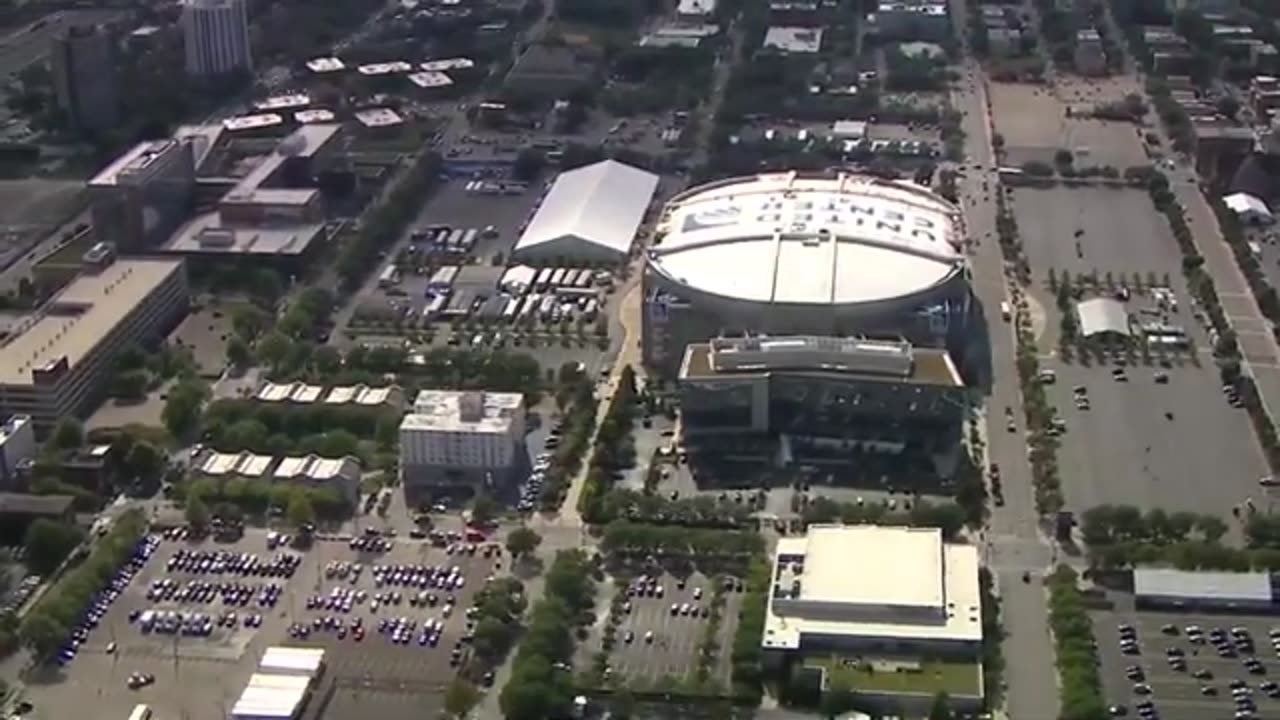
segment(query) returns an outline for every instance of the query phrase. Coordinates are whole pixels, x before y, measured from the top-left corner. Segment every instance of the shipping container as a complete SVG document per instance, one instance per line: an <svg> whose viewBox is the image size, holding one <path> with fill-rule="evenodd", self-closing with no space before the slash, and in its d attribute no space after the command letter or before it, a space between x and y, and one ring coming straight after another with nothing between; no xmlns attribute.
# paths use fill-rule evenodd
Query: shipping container
<svg viewBox="0 0 1280 720"><path fill-rule="evenodd" d="M598 302L595 298L588 300L588 301L584 310L584 317L590 320L594 319L598 311Z"/></svg>
<svg viewBox="0 0 1280 720"><path fill-rule="evenodd" d="M554 271L550 268L544 268L539 270L533 284L533 288L539 290L545 290Z"/></svg>
<svg viewBox="0 0 1280 720"><path fill-rule="evenodd" d="M437 290L442 290L451 287L459 271L459 266L442 266L435 271L428 282L428 289Z"/></svg>
<svg viewBox="0 0 1280 720"><path fill-rule="evenodd" d="M552 294L547 294L542 300L538 310L538 313L545 319L549 318L554 310L558 306L556 297Z"/></svg>
<svg viewBox="0 0 1280 720"><path fill-rule="evenodd" d="M378 280L379 287L386 288L393 286L400 281L400 272L396 266L393 264L387 266L381 273Z"/></svg>
<svg viewBox="0 0 1280 720"><path fill-rule="evenodd" d="M477 238L479 234L479 230L474 228L466 230L466 231L461 240L461 249L465 251L470 251L474 246Z"/></svg>
<svg viewBox="0 0 1280 720"><path fill-rule="evenodd" d="M520 320L526 318L537 308L542 296L538 293L531 293L524 298L517 315Z"/></svg>
<svg viewBox="0 0 1280 720"><path fill-rule="evenodd" d="M450 232L443 244L447 249L452 250L456 248L466 231L462 229L456 229Z"/></svg>
<svg viewBox="0 0 1280 720"><path fill-rule="evenodd" d="M519 297L510 297L506 302L506 304L502 312L502 317L509 321L514 318L519 309L521 301Z"/></svg>
<svg viewBox="0 0 1280 720"><path fill-rule="evenodd" d="M568 271L564 268L557 268L550 277L549 284L552 288L559 287L563 284L565 275Z"/></svg>
<svg viewBox="0 0 1280 720"><path fill-rule="evenodd" d="M427 319L433 319L439 315L448 301L449 295L447 292L443 292L432 297L424 309L423 314Z"/></svg>

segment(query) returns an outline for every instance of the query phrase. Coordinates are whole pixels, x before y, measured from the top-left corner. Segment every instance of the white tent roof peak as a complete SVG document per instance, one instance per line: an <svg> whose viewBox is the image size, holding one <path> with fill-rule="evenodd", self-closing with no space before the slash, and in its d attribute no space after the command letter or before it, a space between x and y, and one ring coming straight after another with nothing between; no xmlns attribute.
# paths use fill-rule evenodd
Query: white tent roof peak
<svg viewBox="0 0 1280 720"><path fill-rule="evenodd" d="M562 173L556 178L537 211L515 246L514 252L518 253L567 238L572 238L604 248L624 256L629 253L637 229L657 188L657 175L614 160L606 160Z"/></svg>

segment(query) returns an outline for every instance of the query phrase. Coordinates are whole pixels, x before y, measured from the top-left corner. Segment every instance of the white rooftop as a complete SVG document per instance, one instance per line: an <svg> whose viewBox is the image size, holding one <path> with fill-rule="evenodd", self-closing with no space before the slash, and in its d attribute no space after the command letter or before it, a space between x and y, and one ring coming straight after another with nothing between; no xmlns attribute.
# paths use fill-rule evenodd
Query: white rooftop
<svg viewBox="0 0 1280 720"><path fill-rule="evenodd" d="M258 667L260 673L277 673L281 674L302 673L313 677L323 664L325 654L325 650L321 648L313 648L278 646L271 646L266 649Z"/></svg>
<svg viewBox="0 0 1280 720"><path fill-rule="evenodd" d="M1237 215L1254 214L1263 217L1270 217L1272 214L1266 203L1261 199L1254 195L1242 191L1223 197L1224 204Z"/></svg>
<svg viewBox="0 0 1280 720"><path fill-rule="evenodd" d="M713 295L751 302L801 304L851 304L887 300L924 291L946 282L965 266L958 244L963 235L963 222L957 207L929 191L909 183L888 181L868 176L803 177L791 172L729 179L690 189L667 203L657 234L660 239L649 251L649 267L679 284Z"/></svg>
<svg viewBox="0 0 1280 720"><path fill-rule="evenodd" d="M256 399L263 402L282 402L286 401L295 403L306 404L316 402L324 392L323 386L310 385L300 382L283 384L266 382L256 395Z"/></svg>
<svg viewBox="0 0 1280 720"><path fill-rule="evenodd" d="M425 62L419 65L420 70L431 72L436 72L452 70L472 69L475 65L474 61L468 58L459 57L434 60Z"/></svg>
<svg viewBox="0 0 1280 720"><path fill-rule="evenodd" d="M334 120L336 116L331 110L318 108L299 111L293 114L296 122L303 124L330 123Z"/></svg>
<svg viewBox="0 0 1280 720"><path fill-rule="evenodd" d="M454 83L451 78L443 72L435 71L425 71L411 74L408 77L413 84L423 89L446 87L450 86Z"/></svg>
<svg viewBox="0 0 1280 720"><path fill-rule="evenodd" d="M301 107L305 107L311 103L311 97L304 93L295 93L268 97L254 103L254 109L262 111L268 111Z"/></svg>
<svg viewBox="0 0 1280 720"><path fill-rule="evenodd" d="M403 419L400 430L412 430L465 433L508 433L519 414L523 412L523 396L519 393L440 390L422 390L415 399L413 411Z"/></svg>
<svg viewBox="0 0 1280 720"><path fill-rule="evenodd" d="M224 126L229 130L233 131L255 129L276 126L283 124L285 120L277 113L263 113L229 118L223 121Z"/></svg>
<svg viewBox="0 0 1280 720"><path fill-rule="evenodd" d="M116 158L107 166L101 170L88 182L88 186L112 186L120 184L121 180L132 174L145 174L148 169L167 153L178 146L178 141L173 139L145 141L137 144Z"/></svg>
<svg viewBox="0 0 1280 720"><path fill-rule="evenodd" d="M406 73L412 71L412 64L402 61L393 61L389 62L363 65L357 67L357 70L361 75L372 76L395 73Z"/></svg>
<svg viewBox="0 0 1280 720"><path fill-rule="evenodd" d="M308 61L306 64L307 68L313 72L319 73L323 73L339 71L345 69L345 64L339 59L335 57L319 57Z"/></svg>
<svg viewBox="0 0 1280 720"><path fill-rule="evenodd" d="M360 475L360 463L355 457L323 458L313 454L305 456L282 458L273 473L273 477L279 480L301 478L317 481L328 481L336 479L358 479Z"/></svg>
<svg viewBox="0 0 1280 720"><path fill-rule="evenodd" d="M360 111L355 114L356 119L363 125L370 128L377 127L384 127L396 125L403 122L402 117L393 110L386 108L375 108L367 110Z"/></svg>
<svg viewBox="0 0 1280 720"><path fill-rule="evenodd" d="M780 538L776 549L775 584L771 590L763 644L766 649L799 649L806 636L864 638L870 641L885 639L981 642L982 634L977 551L975 546L944 543L937 528L813 525L805 537Z"/></svg>
<svg viewBox="0 0 1280 720"><path fill-rule="evenodd" d="M715 12L717 3L716 0L679 0L677 7L677 14L684 16L705 16L710 15Z"/></svg>
<svg viewBox="0 0 1280 720"><path fill-rule="evenodd" d="M658 175L612 160L606 160L562 173L558 176L515 246L513 253L570 237L607 248L621 255L629 253L636 233L658 185Z"/></svg>
<svg viewBox="0 0 1280 720"><path fill-rule="evenodd" d="M821 47L823 32L822 28L804 27L779 26L768 28L763 44L764 48L772 48L789 53L817 53Z"/></svg>
<svg viewBox="0 0 1280 720"><path fill-rule="evenodd" d="M258 455L248 451L244 451L237 453L223 453L212 451L204 456L198 466L203 474L213 476L237 476L255 478L264 476L272 462L273 458L267 455Z"/></svg>

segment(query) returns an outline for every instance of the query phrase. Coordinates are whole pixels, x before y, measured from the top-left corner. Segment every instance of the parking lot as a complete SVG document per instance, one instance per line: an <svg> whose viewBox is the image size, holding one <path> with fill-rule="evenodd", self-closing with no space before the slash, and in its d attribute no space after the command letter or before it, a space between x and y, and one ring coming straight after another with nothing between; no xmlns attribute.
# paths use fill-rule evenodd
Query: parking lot
<svg viewBox="0 0 1280 720"><path fill-rule="evenodd" d="M107 716L125 716L137 702L147 702L161 716L222 720L230 710L266 646L280 644L329 647L326 676L311 698L307 716L313 716L328 702L338 711L357 691L362 710L389 717L420 717L424 706L436 702L465 655L466 612L473 596L502 559L485 557L483 551L457 554L424 542L396 539L387 553L357 553L344 541L319 541L307 552L267 547L265 532L252 531L235 544L165 540L87 637L73 660L36 678L28 692L35 719L63 720L91 704ZM262 575L199 565L219 552L237 556L249 552L262 564L274 558L297 557L293 577ZM462 577L448 588L416 587L420 577L429 584L427 568L447 568L440 577ZM390 630L379 632L379 622L402 618L410 642L393 642ZM338 577L330 563L358 563L364 567L359 576ZM191 629L172 633L162 631L161 623L174 621L169 612L187 613L178 626ZM180 551L201 552L195 565L168 564ZM397 566L401 580L392 581L393 571L384 572L381 587L375 579L374 566ZM428 620L441 623L435 641L421 642ZM328 604L336 589L341 596L350 593L350 606ZM150 676L145 687L130 689L129 677ZM435 605L416 602L419 591L437 595ZM153 626L146 632L141 625L148 610ZM305 624L310 630L304 638L296 629ZM327 599L321 607L314 606L316 596ZM273 602L261 603L268 594L276 596ZM449 594L456 600L446 613Z"/></svg>
<svg viewBox="0 0 1280 720"><path fill-rule="evenodd" d="M688 681L697 671L701 649L705 640L717 581L724 600L718 637L719 650L710 677L728 689L733 634L742 598L741 581L725 578L717 579L695 572L682 579L670 574L640 577L632 580L614 577L613 593L619 587L625 587L626 597L611 615L607 596L590 640L580 645L578 665L589 668L590 658L601 649L604 626L615 621L615 644L609 656L607 677L610 682L633 688L651 687L660 680Z"/></svg>
<svg viewBox="0 0 1280 720"><path fill-rule="evenodd" d="M1164 218L1155 210L1146 193L1135 189L1106 187L1049 188L1015 188L1012 194L1014 210L1023 242L1035 276L1042 279L1051 267L1060 274L1066 270L1074 275L1093 271L1129 274L1169 273L1180 281L1180 252Z"/></svg>
<svg viewBox="0 0 1280 720"><path fill-rule="evenodd" d="M1141 713L1138 703L1146 698L1156 708L1154 718L1161 720L1202 720L1208 718L1268 719L1280 717L1280 688L1274 684L1280 666L1271 634L1280 624L1275 618L1238 615L1118 611L1093 613L1095 633L1098 643L1102 684L1109 704L1125 706L1131 716ZM1136 638L1137 651L1123 652L1121 642L1123 635ZM1259 662L1252 671L1245 666L1250 657ZM1250 700L1235 700L1244 695Z"/></svg>

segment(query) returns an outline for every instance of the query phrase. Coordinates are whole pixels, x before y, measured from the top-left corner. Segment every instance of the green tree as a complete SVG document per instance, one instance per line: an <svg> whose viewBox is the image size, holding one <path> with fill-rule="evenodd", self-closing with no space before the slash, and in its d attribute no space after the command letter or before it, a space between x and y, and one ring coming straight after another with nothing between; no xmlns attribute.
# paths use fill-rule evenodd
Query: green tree
<svg viewBox="0 0 1280 720"><path fill-rule="evenodd" d="M204 402L208 395L208 389L202 381L195 379L187 379L180 381L171 388L162 415L162 419L167 429L176 437L186 437L196 429L199 424L201 410Z"/></svg>
<svg viewBox="0 0 1280 720"><path fill-rule="evenodd" d="M32 611L22 623L19 632L19 637L23 644L30 648L35 655L40 658L48 657L65 641L69 634L69 629L49 613Z"/></svg>
<svg viewBox="0 0 1280 720"><path fill-rule="evenodd" d="M315 512L312 502L305 492L295 492L290 499L286 511L288 521L294 528L301 528L308 525L313 525L315 521Z"/></svg>
<svg viewBox="0 0 1280 720"><path fill-rule="evenodd" d="M483 525L492 521L497 515L500 509L498 503L491 497L487 494L482 492L476 496L474 501L471 515L473 522Z"/></svg>
<svg viewBox="0 0 1280 720"><path fill-rule="evenodd" d="M927 720L953 720L954 716L950 706L948 694L944 691L940 691L935 694Z"/></svg>
<svg viewBox="0 0 1280 720"><path fill-rule="evenodd" d="M535 530L522 526L513 530L508 534L505 545L514 558L520 558L533 552L542 543L542 538Z"/></svg>
<svg viewBox="0 0 1280 720"><path fill-rule="evenodd" d="M475 686L461 678L456 678L447 686L444 701L445 711L451 716L457 718L463 718L479 701L481 694Z"/></svg>
<svg viewBox="0 0 1280 720"><path fill-rule="evenodd" d="M331 346L323 345L316 348L312 353L311 358L311 362L316 371L322 375L326 376L330 376L341 370L342 358L338 350Z"/></svg>
<svg viewBox="0 0 1280 720"><path fill-rule="evenodd" d="M285 361L292 350L293 343L288 336L278 331L274 331L259 339L256 348L256 354L259 361L270 367L277 367Z"/></svg>
<svg viewBox="0 0 1280 720"><path fill-rule="evenodd" d="M198 494L187 498L185 509L185 517L188 524L196 528L203 528L207 526L210 520L210 511L204 500Z"/></svg>
<svg viewBox="0 0 1280 720"><path fill-rule="evenodd" d="M478 622L474 631L473 648L480 657L493 661L500 660L509 648L512 637L512 626L494 617L485 617Z"/></svg>
<svg viewBox="0 0 1280 720"><path fill-rule="evenodd" d="M130 475L145 483L159 478L165 468L166 462L164 454L150 442L141 441L133 444L126 457L125 466Z"/></svg>
<svg viewBox="0 0 1280 720"><path fill-rule="evenodd" d="M119 370L112 378L110 390L113 397L128 401L140 401L145 399L150 378L149 373L144 369Z"/></svg>
<svg viewBox="0 0 1280 720"><path fill-rule="evenodd" d="M75 526L45 518L39 518L30 524L24 538L25 561L32 574L50 576L84 538L84 532Z"/></svg>
<svg viewBox="0 0 1280 720"><path fill-rule="evenodd" d="M65 450L78 448L84 443L84 432L82 424L76 418L64 417L57 422L51 437L51 442L54 448Z"/></svg>
<svg viewBox="0 0 1280 720"><path fill-rule="evenodd" d="M248 342L241 336L237 334L232 336L228 341L226 351L226 357L228 362L236 369L244 369L250 366L252 362L252 353Z"/></svg>

